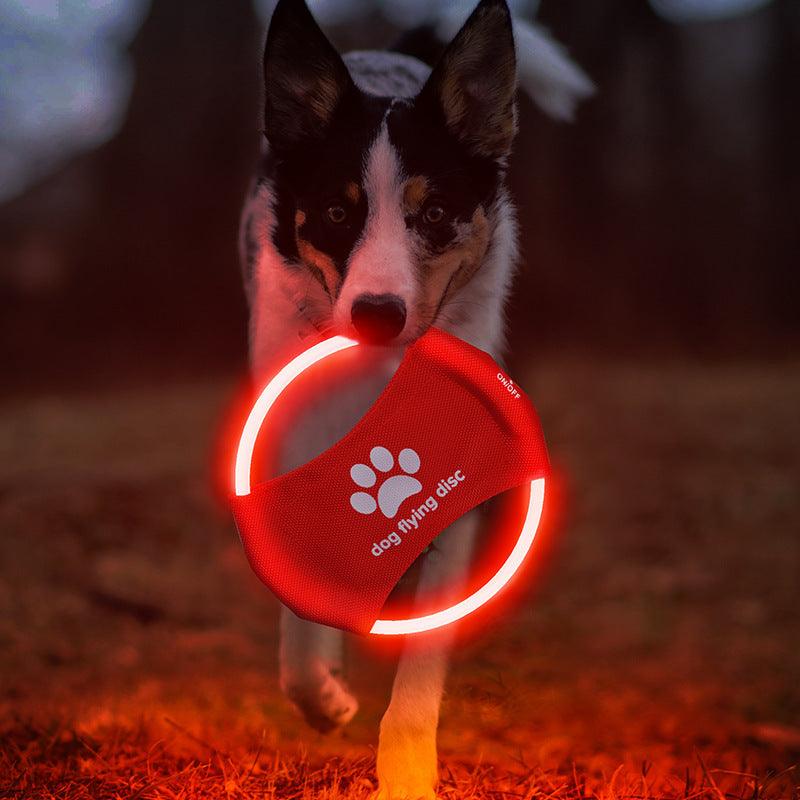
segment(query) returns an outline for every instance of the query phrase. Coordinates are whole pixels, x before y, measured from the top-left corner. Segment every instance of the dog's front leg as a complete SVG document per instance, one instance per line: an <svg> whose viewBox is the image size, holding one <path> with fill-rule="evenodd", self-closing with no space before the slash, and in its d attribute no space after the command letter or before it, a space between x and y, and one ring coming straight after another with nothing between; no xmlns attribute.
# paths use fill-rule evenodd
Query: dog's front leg
<svg viewBox="0 0 800 800"><path fill-rule="evenodd" d="M300 710L308 723L317 730L325 732L348 723L358 709L357 700L347 689L342 677L343 635L341 631L301 619L283 606L281 610L279 663L281 688L284 692Z"/></svg>
<svg viewBox="0 0 800 800"><path fill-rule="evenodd" d="M343 678L343 633L336 629L301 619L285 607L281 611L279 664L281 689L300 710L308 723L316 729L325 732L346 724L358 710L357 700L348 690ZM361 385L355 388L352 394L332 399L311 408L305 419L300 420L290 435L282 459L282 471L286 472L311 459L343 436L360 416L378 390L373 387Z"/></svg>
<svg viewBox="0 0 800 800"><path fill-rule="evenodd" d="M438 775L436 740L440 704L447 670L447 658L453 632L453 625L447 628L412 638L405 645L394 681L391 700L381 722L377 763L379 790L377 796L378 800L430 800L434 799ZM473 511L453 524L437 538L435 548L430 552L422 566L419 590L422 595L433 589L440 596L442 587L448 587L450 597L445 594L445 601L454 599L461 587L473 549L478 523L477 513Z"/></svg>

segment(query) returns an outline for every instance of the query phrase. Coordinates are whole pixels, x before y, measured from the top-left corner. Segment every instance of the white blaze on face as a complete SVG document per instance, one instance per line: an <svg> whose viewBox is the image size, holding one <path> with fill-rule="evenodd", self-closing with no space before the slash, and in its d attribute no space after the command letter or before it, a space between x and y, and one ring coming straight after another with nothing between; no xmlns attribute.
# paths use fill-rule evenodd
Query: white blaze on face
<svg viewBox="0 0 800 800"><path fill-rule="evenodd" d="M367 154L363 174L363 184L368 205L368 213L364 230L350 257L345 278L334 311L334 319L337 329L344 332L351 330L351 309L354 301L360 294L395 294L405 302L408 316L406 330L413 326L413 314L416 286L412 255L412 244L403 214L403 177L399 157L389 140L385 123Z"/></svg>

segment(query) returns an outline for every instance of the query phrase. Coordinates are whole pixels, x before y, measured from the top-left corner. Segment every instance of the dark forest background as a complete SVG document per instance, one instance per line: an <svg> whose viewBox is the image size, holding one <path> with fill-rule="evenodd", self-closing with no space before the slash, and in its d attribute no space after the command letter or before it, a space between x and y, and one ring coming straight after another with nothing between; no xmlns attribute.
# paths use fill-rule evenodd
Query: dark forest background
<svg viewBox="0 0 800 800"><path fill-rule="evenodd" d="M787 356L798 342L798 235L800 3L780 0L752 13L723 20L676 25L659 18L644 0L544 0L538 15L596 81L599 93L581 108L575 124L555 124L522 97L521 133L512 165L512 184L520 208L524 261L510 316L513 358L526 360L539 349L617 353L674 352L689 355ZM260 52L264 26L247 0L155 0L131 47L136 82L120 133L103 146L77 157L0 208L0 354L16 385L103 382L241 369L245 358L245 311L236 257L237 215L260 137ZM377 13L329 32L340 48L387 46L399 33Z"/></svg>

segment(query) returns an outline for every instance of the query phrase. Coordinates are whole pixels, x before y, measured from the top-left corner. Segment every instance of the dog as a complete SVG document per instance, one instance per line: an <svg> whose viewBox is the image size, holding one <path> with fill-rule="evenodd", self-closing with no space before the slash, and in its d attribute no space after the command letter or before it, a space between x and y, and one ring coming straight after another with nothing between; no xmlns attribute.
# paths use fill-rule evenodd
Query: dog
<svg viewBox="0 0 800 800"><path fill-rule="evenodd" d="M455 34L434 67L400 52L353 52L341 56L324 35L303 0L279 0L272 15L264 52L264 142L259 167L241 217L240 252L249 309L250 365L256 384L275 371L277 359L302 351L312 337L341 333L369 344L375 359L368 374L309 408L284 447L282 469L302 464L340 438L366 410L398 364L404 348L435 324L500 359L505 345L504 310L518 260L517 216L506 186L507 163L517 129L517 79L547 113L564 119L593 88L586 77L542 31L512 19L504 0L482 0L457 32L451 14L442 15L436 32ZM390 702L381 722L376 765L380 800L434 798L437 781L436 733L452 632L446 630L407 641L400 658ZM285 608L281 612L280 684L313 727L325 731L347 724L359 707L342 677L342 632L302 620ZM418 591L446 586L456 592L469 564L478 519L472 511L440 535L421 563Z"/></svg>

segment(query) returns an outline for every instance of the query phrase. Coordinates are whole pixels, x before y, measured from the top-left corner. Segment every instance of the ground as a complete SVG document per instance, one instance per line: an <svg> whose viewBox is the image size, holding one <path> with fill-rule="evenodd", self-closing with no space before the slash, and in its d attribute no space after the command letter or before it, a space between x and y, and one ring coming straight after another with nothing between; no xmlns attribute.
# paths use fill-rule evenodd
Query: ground
<svg viewBox="0 0 800 800"><path fill-rule="evenodd" d="M527 589L501 621L459 645L454 661L439 732L443 798L800 798L800 525L800 365L790 364L607 363L545 358L520 377L537 402L558 472L560 504ZM366 798L373 790L374 745L391 681L392 657L364 642L351 642L347 670L362 707L349 729L325 736L310 731L280 694L276 674L276 603L249 571L226 509L210 489L212 432L234 384L230 380L130 389L80 390L9 398L0 413L0 798Z"/></svg>

